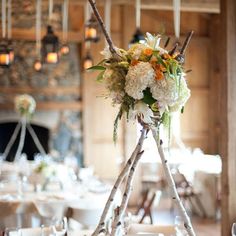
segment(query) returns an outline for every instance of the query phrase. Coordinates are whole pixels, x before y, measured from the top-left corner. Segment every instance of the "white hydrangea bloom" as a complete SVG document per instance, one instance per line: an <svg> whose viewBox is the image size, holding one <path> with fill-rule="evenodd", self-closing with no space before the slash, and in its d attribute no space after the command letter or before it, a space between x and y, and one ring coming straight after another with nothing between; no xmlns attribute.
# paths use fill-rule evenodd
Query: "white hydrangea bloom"
<svg viewBox="0 0 236 236"><path fill-rule="evenodd" d="M175 103L171 106L170 105L170 110L171 112L175 112L181 110L181 109L185 104L189 98L191 94L190 91L187 86L186 80L182 77L180 83L180 85L178 97Z"/></svg>
<svg viewBox="0 0 236 236"><path fill-rule="evenodd" d="M133 66L130 67L126 76L126 79L125 90L127 94L135 99L142 99L144 95L143 94L143 90L145 90L154 79L155 77L155 72L150 63L148 62L139 62L137 65Z"/></svg>
<svg viewBox="0 0 236 236"><path fill-rule="evenodd" d="M139 116L142 120L144 123L149 124L153 124L153 120L151 119L154 115L152 111L148 106L148 105L140 101L141 102L137 102L134 106L134 109L129 111L129 119L134 120Z"/></svg>
<svg viewBox="0 0 236 236"><path fill-rule="evenodd" d="M155 80L150 84L150 90L152 94L152 97L158 101L159 105L164 107L173 105L176 101L178 97L178 92L177 85L176 81L170 78L167 79Z"/></svg>

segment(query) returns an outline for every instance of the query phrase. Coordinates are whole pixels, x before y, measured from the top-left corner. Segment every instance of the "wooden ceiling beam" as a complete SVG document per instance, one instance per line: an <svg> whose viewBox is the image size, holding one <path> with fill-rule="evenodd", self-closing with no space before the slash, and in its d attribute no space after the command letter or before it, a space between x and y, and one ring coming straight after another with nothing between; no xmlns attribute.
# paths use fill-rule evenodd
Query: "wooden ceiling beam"
<svg viewBox="0 0 236 236"><path fill-rule="evenodd" d="M78 86L68 86L44 87L31 87L27 86L19 87L6 87L2 86L1 88L0 86L0 94L14 95L19 94L28 93L26 94L31 94L35 95L42 94L46 96L50 96L55 95L53 96L66 95L78 95L79 97L80 91L80 87Z"/></svg>
<svg viewBox="0 0 236 236"><path fill-rule="evenodd" d="M181 10L184 11L191 12L212 13L220 13L220 7L219 0L182 0L181 3ZM141 6L142 9L159 10L173 10L173 4L172 0L143 0ZM112 0L112 4L115 5L134 5L136 1L132 0L128 0L130 1L124 0ZM77 5L81 5L85 4L86 0L70 0L70 4ZM104 5L105 0L98 0L96 5ZM54 1L62 2L62 0L56 0Z"/></svg>
<svg viewBox="0 0 236 236"><path fill-rule="evenodd" d="M66 110L77 111L81 111L82 109L82 103L79 101L68 101L64 102L56 101L49 101L45 102L37 102L37 110L50 110L61 111ZM14 104L12 103L7 103L1 104L0 102L0 110L14 110Z"/></svg>
<svg viewBox="0 0 236 236"><path fill-rule="evenodd" d="M35 33L35 29L33 28L29 29L23 28L13 28L12 31L12 38L15 39L22 39L30 41L35 41L36 37ZM68 41L71 42L78 43L83 41L83 35L81 32L75 31L69 31L68 34ZM62 34L61 30L59 33L58 31L54 33L57 35L58 35L59 38L62 39ZM42 36L42 37L46 34L46 30L42 30L41 34ZM0 30L0 34L2 34L1 29Z"/></svg>

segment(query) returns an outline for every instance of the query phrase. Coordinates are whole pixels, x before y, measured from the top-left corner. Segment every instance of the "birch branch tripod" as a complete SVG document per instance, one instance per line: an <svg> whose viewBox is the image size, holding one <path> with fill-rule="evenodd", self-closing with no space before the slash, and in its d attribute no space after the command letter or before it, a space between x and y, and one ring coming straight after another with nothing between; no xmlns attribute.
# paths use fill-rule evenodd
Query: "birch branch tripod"
<svg viewBox="0 0 236 236"><path fill-rule="evenodd" d="M15 158L15 159L19 159L23 149L25 140L26 132L27 128L37 148L42 155L46 155L46 153L39 140L34 130L27 119L25 118L27 117L22 117L18 123L7 145L3 154L3 157L6 159L19 133L20 131L20 138L16 153Z"/></svg>
<svg viewBox="0 0 236 236"><path fill-rule="evenodd" d="M147 125L139 120L139 121L143 127L139 141L133 153L116 181L106 205L104 211L97 227L92 235L92 236L96 236L100 233L105 233L106 235L110 235L115 236L122 224L122 218L126 209L131 189L131 186L137 164L143 152L141 150L144 138L148 130L151 130L154 139L156 143L159 155L160 156L166 179L169 187L171 191L171 195L172 199L178 208L179 212L183 219L186 230L190 236L196 236L192 226L191 222L183 205L178 195L175 184L168 165L167 160L164 153L161 140L159 140L157 128L156 124L160 123L160 120L156 119L153 125ZM120 185L124 180L125 176L127 176L125 186L125 190L122 199L121 205L117 207L115 212L115 216L113 220L111 229L106 229L105 224L107 217L109 209L116 193ZM103 32L107 42L109 46L109 49L114 59L119 60L118 54L114 46L111 38L107 32L101 17L98 11L96 6L96 2L92 0L88 0L93 10L95 16ZM193 32L194 31L190 32L185 41L179 55L175 59L180 63L184 63L184 54L187 47L192 36ZM170 51L174 53L177 47ZM171 57L172 53L169 54ZM142 119L142 117L138 117Z"/></svg>

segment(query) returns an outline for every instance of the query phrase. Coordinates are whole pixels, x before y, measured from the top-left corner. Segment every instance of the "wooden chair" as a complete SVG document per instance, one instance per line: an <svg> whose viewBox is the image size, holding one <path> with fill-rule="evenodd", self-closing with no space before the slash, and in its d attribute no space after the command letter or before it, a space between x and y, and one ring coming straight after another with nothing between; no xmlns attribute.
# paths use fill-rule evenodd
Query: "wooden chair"
<svg viewBox="0 0 236 236"><path fill-rule="evenodd" d="M177 168L172 174L173 177L175 182L178 194L184 205L187 201L188 201L193 209L195 209L195 205L193 201L194 200L203 217L205 218L206 217L206 213L204 208L199 198L199 192L196 192L193 186L192 185L186 178L182 173L181 174ZM172 208L173 210L173 206L172 204ZM195 212L197 212L196 210Z"/></svg>
<svg viewBox="0 0 236 236"><path fill-rule="evenodd" d="M142 201L138 208L136 212L136 215L139 215L141 211L141 218L139 222L140 223L142 223L144 221L145 217L149 217L151 225L152 223L153 225L153 219L151 209L153 204L155 200L158 192L153 189L149 189L148 191L147 189L143 195Z"/></svg>

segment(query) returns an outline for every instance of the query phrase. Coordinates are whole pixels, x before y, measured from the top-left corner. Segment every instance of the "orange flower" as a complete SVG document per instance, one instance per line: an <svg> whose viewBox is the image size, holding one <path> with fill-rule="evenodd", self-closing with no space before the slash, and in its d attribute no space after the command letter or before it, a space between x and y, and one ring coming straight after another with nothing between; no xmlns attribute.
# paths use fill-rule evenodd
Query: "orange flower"
<svg viewBox="0 0 236 236"><path fill-rule="evenodd" d="M160 71L156 71L156 74L155 79L157 80L161 80L165 77L164 76L163 72Z"/></svg>
<svg viewBox="0 0 236 236"><path fill-rule="evenodd" d="M132 66L134 66L138 64L140 62L137 60L132 60L131 63Z"/></svg>
<svg viewBox="0 0 236 236"><path fill-rule="evenodd" d="M165 67L163 65L159 64L155 65L154 69L156 74L155 79L157 80L161 80L165 77L164 76L163 72L165 71Z"/></svg>
<svg viewBox="0 0 236 236"><path fill-rule="evenodd" d="M151 48L147 48L143 50L145 51L143 53L148 56L151 56L153 54L153 50Z"/></svg>

